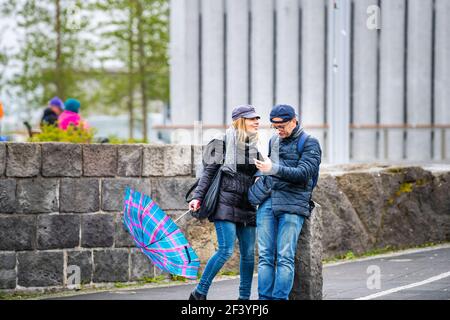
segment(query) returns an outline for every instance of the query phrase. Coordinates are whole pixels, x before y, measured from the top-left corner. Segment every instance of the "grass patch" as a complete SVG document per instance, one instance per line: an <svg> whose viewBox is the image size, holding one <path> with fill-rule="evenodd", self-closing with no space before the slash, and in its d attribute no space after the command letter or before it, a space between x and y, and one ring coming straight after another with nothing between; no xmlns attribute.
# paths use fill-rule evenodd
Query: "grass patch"
<svg viewBox="0 0 450 320"><path fill-rule="evenodd" d="M395 168L390 168L386 169L387 172L395 174L399 174L404 172L404 168L394 167Z"/></svg>
<svg viewBox="0 0 450 320"><path fill-rule="evenodd" d="M10 293L4 292L0 292L0 300L20 300L37 298L43 295L43 293L36 293L18 292L14 292Z"/></svg>
<svg viewBox="0 0 450 320"><path fill-rule="evenodd" d="M174 281L183 282L187 282L187 278L181 276L175 275L171 275L171 280Z"/></svg>
<svg viewBox="0 0 450 320"><path fill-rule="evenodd" d="M166 277L162 275L158 275L160 276L152 277L145 277L141 279L140 279L139 283L144 284L152 283L159 284L166 280Z"/></svg>
<svg viewBox="0 0 450 320"><path fill-rule="evenodd" d="M117 136L118 135L110 135L107 137L109 145L110 144L137 144L148 143L148 140L140 139L122 139Z"/></svg>
<svg viewBox="0 0 450 320"><path fill-rule="evenodd" d="M125 288L133 286L135 284L131 284L118 282L114 284L114 287L117 288Z"/></svg>
<svg viewBox="0 0 450 320"><path fill-rule="evenodd" d="M348 261L354 260L360 258L364 258L383 254L392 253L404 250L411 249L417 249L430 247L435 246L441 244L448 243L446 242L429 242L420 245L412 246L401 247L397 246L388 246L381 248L376 248L365 252L360 254L356 254L350 251L344 254L338 255L334 257L322 260L324 264L337 262Z"/></svg>
<svg viewBox="0 0 450 320"><path fill-rule="evenodd" d="M223 270L225 271L219 271L218 275L225 276L235 276L239 275L239 273L235 271L227 270Z"/></svg>

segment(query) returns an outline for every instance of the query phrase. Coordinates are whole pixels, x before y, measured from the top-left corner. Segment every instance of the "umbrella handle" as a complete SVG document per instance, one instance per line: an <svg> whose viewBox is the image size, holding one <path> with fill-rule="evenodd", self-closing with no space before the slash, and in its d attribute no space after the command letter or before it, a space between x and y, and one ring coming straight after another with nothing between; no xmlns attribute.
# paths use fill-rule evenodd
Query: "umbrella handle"
<svg viewBox="0 0 450 320"><path fill-rule="evenodd" d="M173 221L176 222L182 218L192 210L188 210L175 220Z"/></svg>

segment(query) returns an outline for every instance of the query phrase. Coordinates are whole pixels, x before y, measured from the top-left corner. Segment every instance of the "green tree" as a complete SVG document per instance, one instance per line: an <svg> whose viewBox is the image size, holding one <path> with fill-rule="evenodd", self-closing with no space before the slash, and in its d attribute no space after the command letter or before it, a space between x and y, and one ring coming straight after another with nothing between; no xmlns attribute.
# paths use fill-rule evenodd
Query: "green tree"
<svg viewBox="0 0 450 320"><path fill-rule="evenodd" d="M154 100L159 100L167 102L169 97L168 36L168 2L164 0L103 0L95 2L92 7L107 14L111 19L101 23L95 27L99 32L100 37L106 44L100 48L105 52L104 62L110 60L115 61L119 60L121 67L115 70L103 70L105 77L101 80L102 104L108 106L119 104L119 110L128 110L130 122L130 138L133 138L135 122L141 121L144 139L147 140L147 119L144 115L148 113L148 102ZM136 115L135 108L140 105L141 113Z"/></svg>
<svg viewBox="0 0 450 320"><path fill-rule="evenodd" d="M169 77L168 54L169 32L169 6L167 0L135 0L137 4L138 36L138 56L140 75L139 79L141 86L141 91L143 119L144 140L147 136L147 110L147 96L152 100L157 100L168 101L169 95Z"/></svg>
<svg viewBox="0 0 450 320"><path fill-rule="evenodd" d="M102 112L113 113L127 110L129 117L129 138L133 139L135 123L135 104L137 75L135 68L135 46L136 42L135 37L135 23L136 19L134 9L133 0L101 0L91 4L91 10L102 13L111 18L106 21L101 21L94 26L92 32L97 33L102 42L98 49L103 52L101 60L102 66L98 79L100 86L99 94L94 100L99 100L99 108ZM113 70L103 66L110 61L119 62L119 66Z"/></svg>
<svg viewBox="0 0 450 320"><path fill-rule="evenodd" d="M91 50L89 40L80 38L79 33L86 25L79 16L79 23L74 23L74 11L80 12L85 6L83 1L60 0L46 1L32 0L4 1L2 8L3 13L13 16L17 24L18 30L22 32L24 36L20 49L17 54L10 56L11 61L20 65L20 71L13 75L8 85L19 88L17 100L30 109L40 107L48 101L52 96L57 95L64 99L70 96L75 96L81 100L85 97L82 79L82 74L77 72L86 65L88 54Z"/></svg>
<svg viewBox="0 0 450 320"><path fill-rule="evenodd" d="M3 88L5 79L4 75L8 64L8 57L6 53L2 52L0 52L0 98L2 93L1 91ZM0 100L1 102L1 98Z"/></svg>
<svg viewBox="0 0 450 320"><path fill-rule="evenodd" d="M64 99L68 97L77 97L85 106L89 100L89 109L112 114L128 110L130 121L130 138L133 138L134 127L138 124L142 124L144 138L147 139L147 117L149 102L154 100L169 101L169 77L168 54L169 28L169 6L167 0L92 0L88 1L74 0L5 0L0 6L3 13L14 17L18 28L25 36L18 53L8 57L20 66L20 71L13 76L8 85L19 89L15 98L31 109L43 106L52 96L57 95ZM78 17L78 26L73 27L73 20ZM89 15L91 19L82 19ZM138 108L143 112L136 112ZM77 12L73 12L74 6Z"/></svg>

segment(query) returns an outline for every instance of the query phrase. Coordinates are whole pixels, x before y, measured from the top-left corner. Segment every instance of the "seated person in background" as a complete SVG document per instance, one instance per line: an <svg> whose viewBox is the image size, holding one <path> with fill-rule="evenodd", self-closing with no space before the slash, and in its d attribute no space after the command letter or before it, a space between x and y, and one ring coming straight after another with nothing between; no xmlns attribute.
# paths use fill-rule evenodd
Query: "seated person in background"
<svg viewBox="0 0 450 320"><path fill-rule="evenodd" d="M79 101L72 98L66 100L64 105L65 109L59 117L58 122L58 127L63 130L67 130L68 126L72 125L76 127L80 126L84 129L88 129L89 127L85 121L81 117L79 114L80 106L81 106Z"/></svg>
<svg viewBox="0 0 450 320"><path fill-rule="evenodd" d="M40 124L41 128L44 124L52 125L56 125L59 116L63 111L63 102L60 98L56 96L49 101L49 105L48 106L44 111L43 117L42 118Z"/></svg>

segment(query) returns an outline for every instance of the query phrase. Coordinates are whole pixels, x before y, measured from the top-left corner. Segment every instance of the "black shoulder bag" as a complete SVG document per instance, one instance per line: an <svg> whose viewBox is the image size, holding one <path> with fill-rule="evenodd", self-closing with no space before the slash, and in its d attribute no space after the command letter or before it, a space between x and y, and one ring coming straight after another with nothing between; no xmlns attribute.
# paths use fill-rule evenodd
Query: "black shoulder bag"
<svg viewBox="0 0 450 320"><path fill-rule="evenodd" d="M222 165L217 171L214 176L206 194L204 197L199 210L190 212L194 217L198 219L204 219L208 217L215 212L217 206L220 189L221 182L222 178ZM198 186L199 180L197 180L195 184L189 189L185 196L186 203L188 203L194 199L189 197L193 190Z"/></svg>

